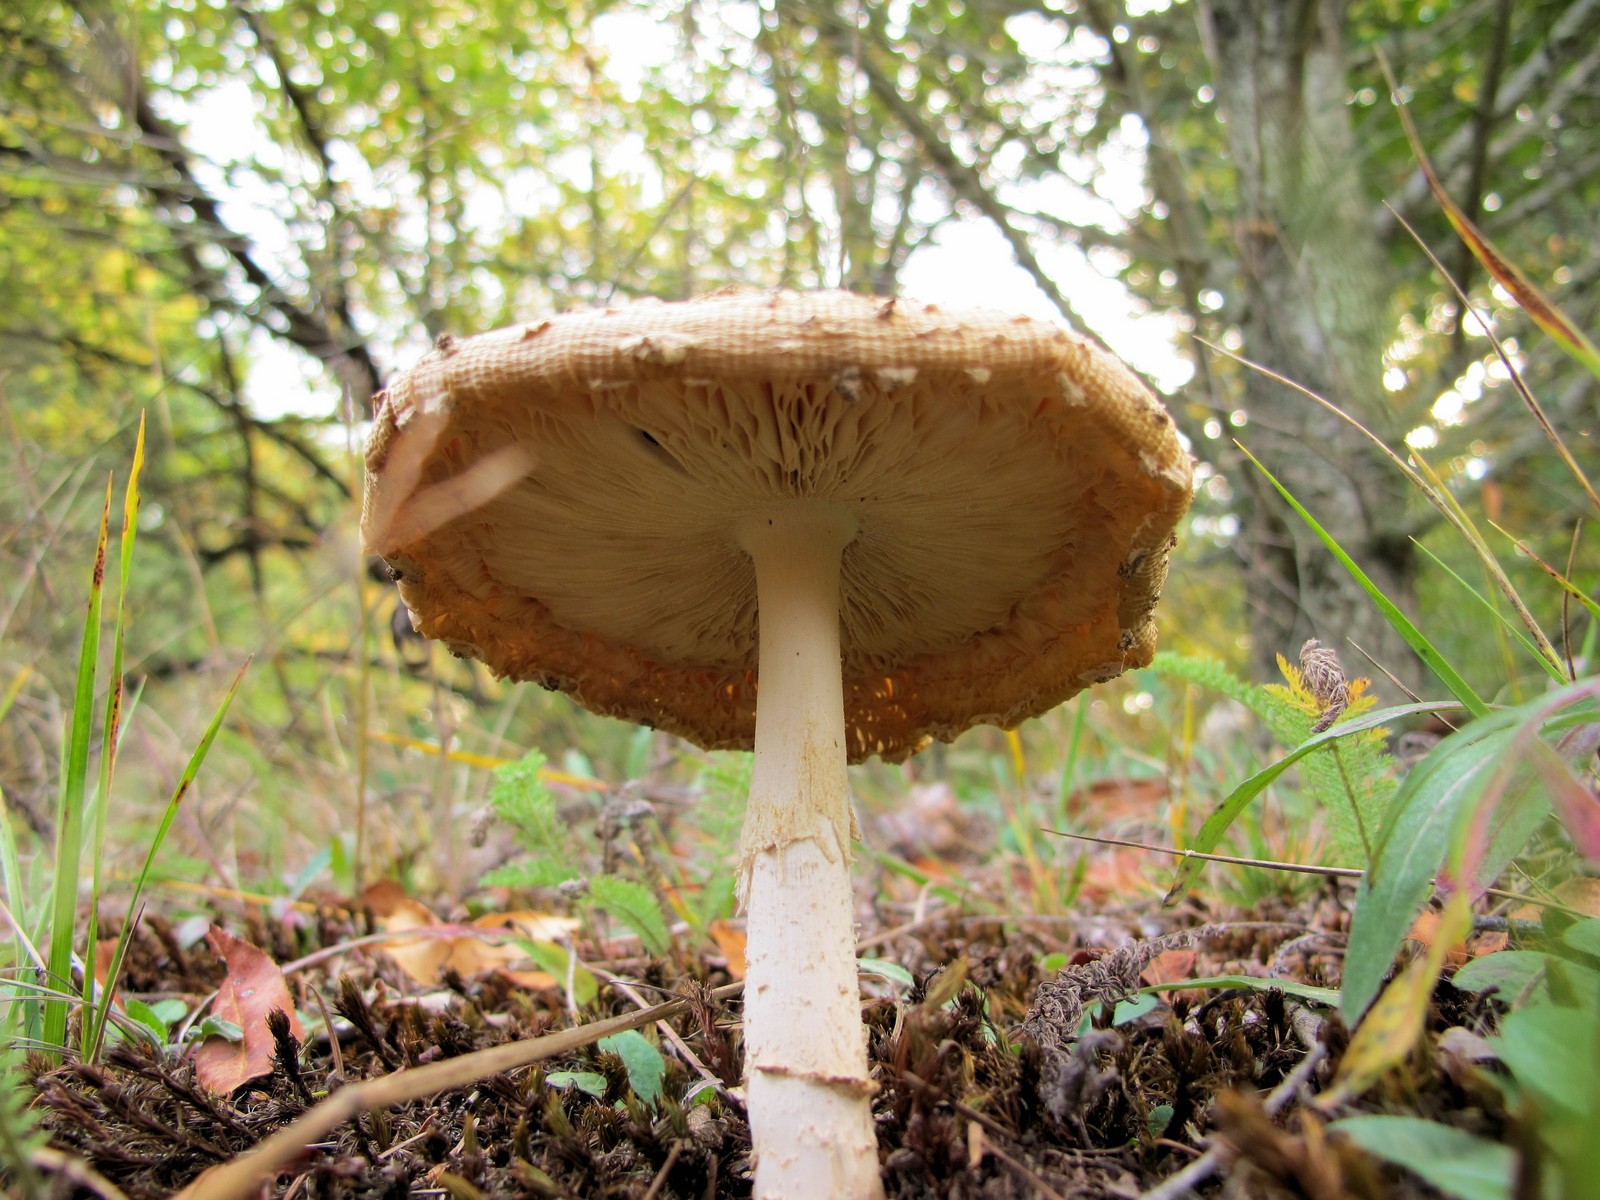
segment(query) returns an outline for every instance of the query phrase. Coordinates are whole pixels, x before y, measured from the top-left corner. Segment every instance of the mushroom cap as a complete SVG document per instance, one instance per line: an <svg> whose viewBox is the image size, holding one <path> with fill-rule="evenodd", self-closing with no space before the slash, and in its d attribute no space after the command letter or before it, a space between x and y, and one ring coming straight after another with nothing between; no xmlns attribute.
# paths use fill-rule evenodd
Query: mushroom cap
<svg viewBox="0 0 1600 1200"><path fill-rule="evenodd" d="M441 345L376 397L362 525L366 545L390 565L417 630L507 676L563 691L592 711L657 726L708 748L751 748L754 739L758 642L755 573L734 532L741 521L790 503L825 503L843 509L858 531L842 554L840 631L849 758L900 761L934 738L948 740L979 722L1009 727L1152 657L1154 620L1177 524L1192 495L1192 464L1165 409L1127 367L1091 342L1042 321L845 294L741 291L566 314Z"/></svg>

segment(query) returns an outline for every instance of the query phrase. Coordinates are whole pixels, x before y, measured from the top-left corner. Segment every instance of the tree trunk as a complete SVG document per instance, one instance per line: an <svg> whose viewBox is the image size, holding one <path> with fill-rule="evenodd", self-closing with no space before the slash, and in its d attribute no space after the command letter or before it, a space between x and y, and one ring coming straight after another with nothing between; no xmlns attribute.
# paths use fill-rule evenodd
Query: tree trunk
<svg viewBox="0 0 1600 1200"><path fill-rule="evenodd" d="M1346 0L1202 0L1198 15L1237 178L1238 283L1223 315L1238 323L1247 356L1327 399L1395 446L1404 433L1387 404L1381 377L1390 296L1374 211L1362 188L1360 161L1349 116L1344 45ZM1287 385L1243 367L1238 390L1247 421L1235 434L1320 522L1393 601L1408 609L1416 567L1414 548L1406 535L1407 489L1396 471L1359 431ZM1254 467L1241 458L1223 458L1242 505L1240 538L1253 630L1253 664L1259 679L1276 676L1275 654L1295 659L1301 642L1313 636L1340 650L1350 674L1371 673L1391 701L1400 696L1349 644L1356 643L1410 687L1420 687L1421 665L1349 575Z"/></svg>

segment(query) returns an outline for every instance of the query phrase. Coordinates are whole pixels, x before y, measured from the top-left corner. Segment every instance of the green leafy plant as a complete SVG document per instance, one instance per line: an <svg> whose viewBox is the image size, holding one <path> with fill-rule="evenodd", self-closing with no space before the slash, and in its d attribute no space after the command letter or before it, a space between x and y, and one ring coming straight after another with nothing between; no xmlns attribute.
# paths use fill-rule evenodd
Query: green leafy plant
<svg viewBox="0 0 1600 1200"><path fill-rule="evenodd" d="M32 1160L35 1151L45 1144L47 1139L28 1103L33 1091L24 1081L22 1055L13 1046L14 1038L0 1036L0 1176L9 1176L23 1196L43 1196L45 1192ZM0 1015L0 1029L8 1033L16 1018Z"/></svg>
<svg viewBox="0 0 1600 1200"><path fill-rule="evenodd" d="M1383 814L1396 788L1397 764L1386 748L1389 730L1382 723L1363 726L1348 736L1319 744L1318 752L1305 755L1297 764L1305 791L1318 809L1327 813L1334 838L1333 862L1366 864L1370 848L1370 829ZM1160 652L1150 668L1157 673L1208 688L1245 706L1261 720L1273 737L1284 745L1299 746L1318 732L1325 715L1334 715L1330 728L1371 713L1375 704L1362 677L1349 681L1347 702L1336 715L1310 690L1299 669L1280 654L1277 661L1286 683L1255 685L1245 682L1217 660Z"/></svg>
<svg viewBox="0 0 1600 1200"><path fill-rule="evenodd" d="M637 880L604 870L586 875L581 867L587 857L570 821L563 818L554 796L541 773L547 760L537 749L517 761L496 768L490 799L495 812L513 829L523 851L523 856L486 874L484 885L531 889L559 888L582 908L601 909L637 935L650 954L663 955L671 950L671 930L653 888Z"/></svg>
<svg viewBox="0 0 1600 1200"><path fill-rule="evenodd" d="M1446 567L1449 576L1488 612L1504 647L1520 646L1555 683L1546 693L1508 707L1492 708L1260 461L1250 459L1325 544L1459 703L1469 718L1414 766L1395 790L1373 832L1367 870L1358 885L1339 1001L1343 1018L1356 1029L1335 1086L1320 1102L1327 1109L1355 1100L1392 1067L1404 1061L1422 1033L1430 994L1445 968L1447 947L1470 929L1470 905L1506 870L1554 810L1572 840L1562 856L1569 865L1580 856L1600 865L1600 801L1595 800L1596 752L1600 745L1600 676L1580 677L1571 654L1570 628L1558 640L1547 635L1467 511L1418 453L1408 462L1357 424L1460 535L1494 589L1485 597ZM1510 1075L1500 1081L1510 1107L1532 1133L1525 1152L1542 1153L1555 1170L1545 1173L1547 1195L1594 1196L1593 1151L1600 1138L1600 921L1589 919L1535 949L1493 953L1462 968L1452 980L1459 989L1497 992L1511 1006L1487 1045ZM1496 1200L1529 1193L1542 1168L1518 1164L1515 1151L1465 1131L1417 1117L1377 1113L1349 1117L1330 1126L1363 1147L1463 1200ZM1494 278L1561 347L1600 378L1594 346L1455 208L1422 158L1429 183L1468 247ZM1590 503L1600 511L1599 495L1529 389L1487 322L1482 323L1530 415ZM1446 898L1428 951L1384 983L1406 936L1433 896ZM1595 619L1594 602L1559 571L1539 565ZM1319 740L1312 736L1289 757L1303 757ZM1304 393L1352 424L1356 422L1311 392ZM1422 152L1403 109L1401 114L1419 158ZM1591 623L1584 645L1593 648L1595 628Z"/></svg>
<svg viewBox="0 0 1600 1200"><path fill-rule="evenodd" d="M100 664L100 644L113 482L108 478L100 519L70 719L62 741L54 863L48 915L47 989L42 992L40 1041L54 1052L66 1049L69 1012L73 1006L74 949L82 945L81 962L92 963L99 938L98 915L103 883L103 865L117 753L138 698L124 696L125 639L144 457L144 422L141 416L122 507L122 529L118 559L118 591L111 631L111 659L101 724L97 786L90 793L89 769ZM103 1045L125 952L142 911L142 895L159 851L182 803L215 739L249 663L245 663L226 694L181 775L138 874L104 981L97 981L93 969L84 967L81 989L81 1054L92 1062ZM21 896L15 844L8 826L1 848L7 892L16 904ZM92 883L84 931L78 936L78 891L85 845L86 817ZM21 964L20 922L14 922L19 934L12 961Z"/></svg>

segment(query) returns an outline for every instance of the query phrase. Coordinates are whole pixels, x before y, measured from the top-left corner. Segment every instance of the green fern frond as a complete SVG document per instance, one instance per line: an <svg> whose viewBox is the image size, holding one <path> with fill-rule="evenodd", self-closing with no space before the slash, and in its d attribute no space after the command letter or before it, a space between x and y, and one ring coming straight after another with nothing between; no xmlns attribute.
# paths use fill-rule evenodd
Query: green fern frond
<svg viewBox="0 0 1600 1200"><path fill-rule="evenodd" d="M741 829L752 776L753 756L747 752L730 751L706 753L694 780L694 791L697 798L693 815L694 824L716 847L725 848L735 845Z"/></svg>
<svg viewBox="0 0 1600 1200"><path fill-rule="evenodd" d="M1377 831L1397 784L1395 761L1387 750L1387 733L1381 727L1354 735L1308 756L1298 765L1304 788L1328 815L1335 862L1367 865L1367 845ZM1298 669L1280 654L1277 661L1286 683L1264 685L1261 690L1271 698L1273 712L1267 719L1268 730L1282 744L1295 747L1309 738L1322 714L1320 703L1305 684ZM1349 703L1334 725L1360 716L1375 707L1375 698L1366 692L1370 681L1360 678L1349 681Z"/></svg>
<svg viewBox="0 0 1600 1200"><path fill-rule="evenodd" d="M550 855L542 855L523 858L497 867L485 874L480 881L482 886L529 890L554 887L578 877L579 873L567 859Z"/></svg>
<svg viewBox="0 0 1600 1200"><path fill-rule="evenodd" d="M1243 705L1265 719L1267 715L1267 706L1259 688L1241 679L1220 661L1212 658L1187 656L1168 651L1159 651L1148 668L1159 674L1184 681L1216 692Z"/></svg>
<svg viewBox="0 0 1600 1200"><path fill-rule="evenodd" d="M498 816L512 826L523 849L535 857L565 858L568 849L566 829L560 821L555 800L541 774L546 762L543 754L534 749L518 761L500 766L496 770L490 801Z"/></svg>
<svg viewBox="0 0 1600 1200"><path fill-rule="evenodd" d="M1328 814L1335 862L1365 864L1365 842L1375 833L1397 784L1395 762L1386 749L1387 735L1381 728L1354 735L1309 756L1298 765L1305 792ZM1309 738L1322 713L1318 701L1306 687L1297 668L1280 655L1278 661L1286 683L1258 685L1245 682L1217 660L1162 651L1155 656L1150 668L1162 675L1200 686L1235 700L1257 715L1275 740L1288 747L1298 746ZM1368 681L1360 679L1350 682L1350 702L1339 720L1349 720L1371 710L1375 702L1365 691Z"/></svg>
<svg viewBox="0 0 1600 1200"><path fill-rule="evenodd" d="M665 955L670 948L671 940L670 931L655 895L642 883L613 875L598 875L590 881L590 897L593 903L621 922L637 935L651 955Z"/></svg>
<svg viewBox="0 0 1600 1200"><path fill-rule="evenodd" d="M0 1176L13 1182L19 1196L42 1196L46 1191L33 1165L33 1153L47 1142L47 1137L28 1102L34 1091L25 1079L21 1052L8 1045L0 1049Z"/></svg>

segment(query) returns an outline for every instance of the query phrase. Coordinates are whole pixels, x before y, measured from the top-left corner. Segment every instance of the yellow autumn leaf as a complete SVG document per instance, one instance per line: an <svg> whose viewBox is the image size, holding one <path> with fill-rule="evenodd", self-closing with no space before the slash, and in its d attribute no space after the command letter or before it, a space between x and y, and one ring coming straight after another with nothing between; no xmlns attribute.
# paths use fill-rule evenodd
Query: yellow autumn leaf
<svg viewBox="0 0 1600 1200"><path fill-rule="evenodd" d="M1379 996L1357 1028L1344 1055L1332 1087L1316 1100L1317 1107L1326 1111L1364 1093L1394 1067L1404 1062L1421 1039L1432 993L1451 948L1462 942L1471 928L1470 902L1464 890L1455 892L1439 917L1425 955L1406 966Z"/></svg>

